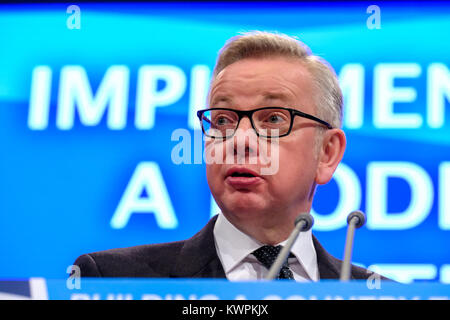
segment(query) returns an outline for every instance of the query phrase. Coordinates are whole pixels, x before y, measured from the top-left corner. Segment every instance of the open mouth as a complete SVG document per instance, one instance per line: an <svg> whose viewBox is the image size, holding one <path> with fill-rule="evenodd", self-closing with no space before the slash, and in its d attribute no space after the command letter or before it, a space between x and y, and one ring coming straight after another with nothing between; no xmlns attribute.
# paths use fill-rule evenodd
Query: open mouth
<svg viewBox="0 0 450 320"><path fill-rule="evenodd" d="M242 167L233 167L228 170L226 174L227 177L240 178L251 178L260 177L258 173L248 168Z"/></svg>
<svg viewBox="0 0 450 320"><path fill-rule="evenodd" d="M231 177L247 177L251 178L252 177L257 177L253 174L249 173L245 172L246 173L242 172L235 172L231 174Z"/></svg>
<svg viewBox="0 0 450 320"><path fill-rule="evenodd" d="M245 168L239 168L235 167L228 170L226 177L226 182L234 188L237 189L246 189L252 186L257 185L262 182L263 179L255 172L249 169Z"/></svg>

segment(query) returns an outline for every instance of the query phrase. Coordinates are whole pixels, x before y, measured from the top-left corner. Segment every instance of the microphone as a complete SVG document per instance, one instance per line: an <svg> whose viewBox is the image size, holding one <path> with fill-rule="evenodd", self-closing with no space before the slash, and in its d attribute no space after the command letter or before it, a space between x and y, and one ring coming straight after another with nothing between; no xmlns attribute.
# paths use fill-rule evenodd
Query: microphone
<svg viewBox="0 0 450 320"><path fill-rule="evenodd" d="M346 242L344 252L344 258L341 269L340 281L347 281L350 279L351 269L351 261L353 245L354 236L354 232L356 228L360 228L365 224L366 218L363 212L359 211L353 211L348 215L347 220L348 226L347 231Z"/></svg>
<svg viewBox="0 0 450 320"><path fill-rule="evenodd" d="M277 257L277 258L271 267L268 274L265 279L268 280L273 280L279 273L282 266L288 257L291 249L300 232L308 231L313 226L314 220L312 216L308 213L302 213L296 218L295 223L295 227L288 239L285 245Z"/></svg>

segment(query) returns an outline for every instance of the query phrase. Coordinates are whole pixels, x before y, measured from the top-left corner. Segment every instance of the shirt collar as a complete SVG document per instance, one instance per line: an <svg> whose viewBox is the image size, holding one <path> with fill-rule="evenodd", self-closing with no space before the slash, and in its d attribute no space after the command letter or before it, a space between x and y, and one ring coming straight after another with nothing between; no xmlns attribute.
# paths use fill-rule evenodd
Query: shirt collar
<svg viewBox="0 0 450 320"><path fill-rule="evenodd" d="M317 261L317 257L312 238L312 233L311 229L307 230L309 231L301 232L291 248L291 251L295 256L311 280L315 281L319 280L318 266ZM283 247L286 243L287 239L281 243L280 243Z"/></svg>
<svg viewBox="0 0 450 320"><path fill-rule="evenodd" d="M222 214L219 214L213 230L218 255L222 263L225 273L227 273L239 264L245 258L255 250L264 245L264 244L249 236L238 229ZM318 281L318 275L317 258L312 239L312 233L310 229L306 232L301 232L294 244L291 251L302 265L309 277L314 281ZM287 239L279 244L284 245L287 241Z"/></svg>
<svg viewBox="0 0 450 320"><path fill-rule="evenodd" d="M219 214L213 231L217 249L218 249L218 254L224 268L225 273L227 273L243 260L244 258L263 245L262 243L254 239L241 231L228 221L222 213Z"/></svg>

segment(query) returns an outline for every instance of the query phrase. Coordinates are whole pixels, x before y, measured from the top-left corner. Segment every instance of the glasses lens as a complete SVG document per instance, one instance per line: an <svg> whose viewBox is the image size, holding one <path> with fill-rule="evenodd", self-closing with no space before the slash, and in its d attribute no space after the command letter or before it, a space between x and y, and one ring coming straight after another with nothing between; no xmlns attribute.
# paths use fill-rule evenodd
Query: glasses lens
<svg viewBox="0 0 450 320"><path fill-rule="evenodd" d="M275 109L264 109L256 111L253 115L253 121L259 135L269 137L277 137L286 134L289 130L291 123L291 113L287 110L273 108Z"/></svg>
<svg viewBox="0 0 450 320"><path fill-rule="evenodd" d="M213 109L207 111L203 113L202 118L202 124L206 135L211 137L218 138L227 137L233 135L238 123L239 118L237 114L233 111L227 110Z"/></svg>

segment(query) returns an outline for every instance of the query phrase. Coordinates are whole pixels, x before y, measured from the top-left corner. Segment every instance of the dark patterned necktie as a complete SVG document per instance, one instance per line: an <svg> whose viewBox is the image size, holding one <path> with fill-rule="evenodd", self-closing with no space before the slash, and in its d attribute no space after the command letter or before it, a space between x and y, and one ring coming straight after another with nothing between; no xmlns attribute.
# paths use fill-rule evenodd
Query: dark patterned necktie
<svg viewBox="0 0 450 320"><path fill-rule="evenodd" d="M252 253L257 259L260 262L269 270L272 265L276 259L278 255L282 249L282 245L276 246L265 245L256 250ZM289 269L287 260L283 265L279 272L278 279L294 279L292 271ZM291 252L290 257L294 257Z"/></svg>

